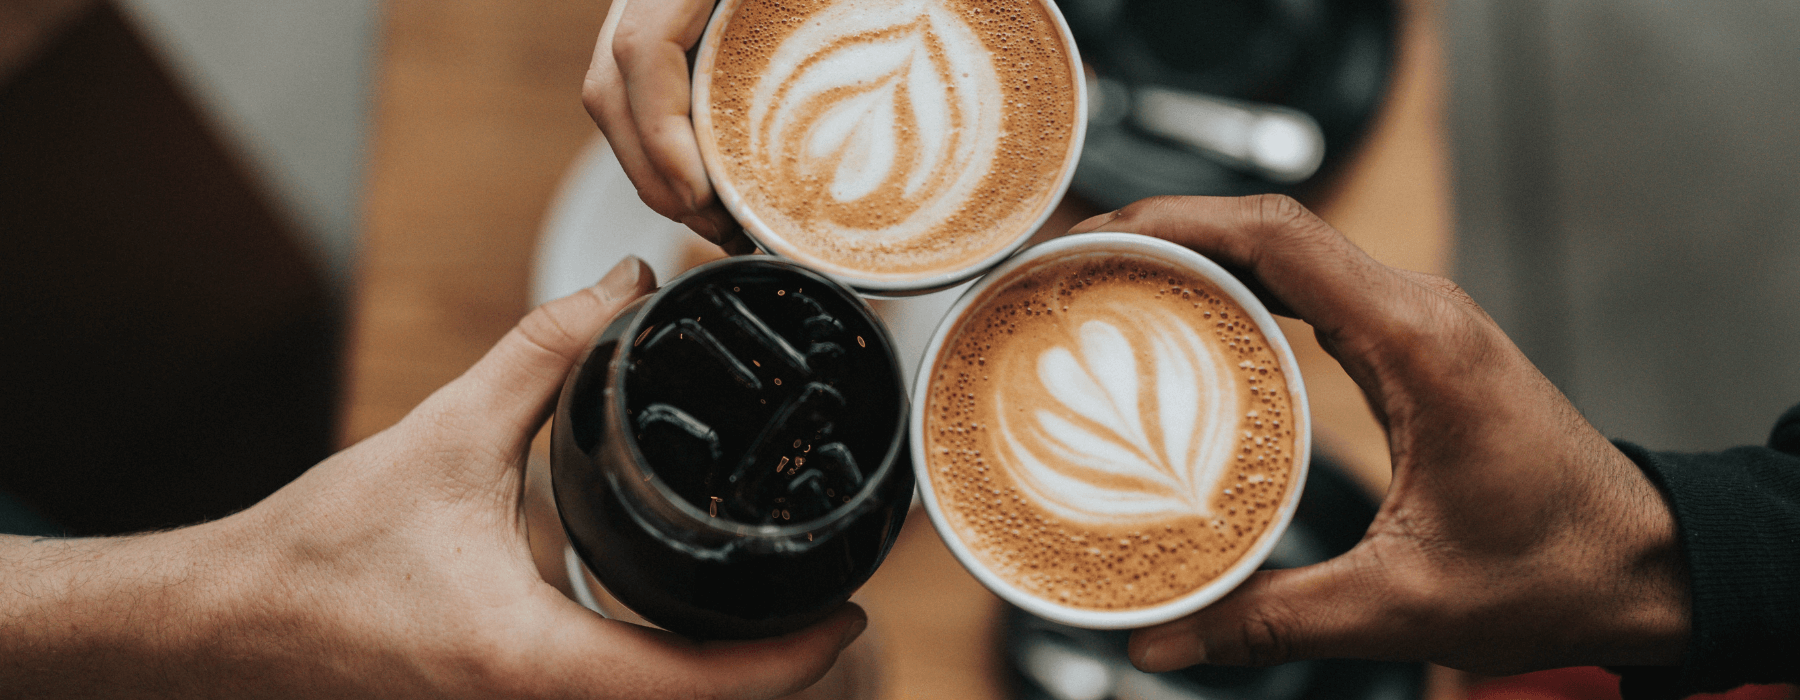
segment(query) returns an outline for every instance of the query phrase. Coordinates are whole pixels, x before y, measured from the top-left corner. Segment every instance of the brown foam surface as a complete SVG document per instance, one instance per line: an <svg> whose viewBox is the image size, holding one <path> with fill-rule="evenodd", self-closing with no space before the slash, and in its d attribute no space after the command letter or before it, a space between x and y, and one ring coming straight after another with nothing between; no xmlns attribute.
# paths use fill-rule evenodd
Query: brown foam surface
<svg viewBox="0 0 1800 700"><path fill-rule="evenodd" d="M719 159L746 207L789 244L823 264L868 277L908 277L952 271L977 263L1030 233L1037 216L1046 209L1065 168L1077 117L1075 76L1056 24L1039 0L935 0L972 29L991 58L1000 91L982 103L999 106L997 141L976 184L919 159L921 138L948 140L975 138L972 127L983 119L950 100L948 133L922 134L905 92L895 102L899 160L889 176L865 196L838 202L830 193L830 179L840 160L797 158L798 141L834 105L872 88L872 84L850 85L824 92L797 109L799 126L771 135L768 123L752 123L754 97L775 53L792 34L845 0L744 0L723 30L711 79L711 116ZM930 64L943 84L967 83L943 53L943 43L927 35L921 44L931 48ZM837 45L891 40L896 32L918 31L918 23L852 33L837 40ZM784 156L753 152L757 143L784 145ZM907 188L918 168L932 168L922 188ZM940 192L958 189L947 205ZM844 46L819 46L821 56Z"/></svg>
<svg viewBox="0 0 1800 700"><path fill-rule="evenodd" d="M924 430L930 480L945 517L958 536L985 566L1017 587L1046 600L1076 608L1116 610L1146 607L1169 601L1206 585L1238 561L1266 530L1291 487L1297 416L1274 350L1241 307L1206 280L1162 261L1133 255L1096 256L1089 253L1026 268L991 288L986 299L965 311L930 373ZM1143 321L1138 312L1178 314L1231 371L1223 373L1232 402L1221 414L1236 423L1226 435L1229 457L1201 495L1206 513L1173 511L1100 519L1038 502L1015 453L998 427L1044 406L1003 406L1002 396L1031 396L1020 386L1039 386L1040 358L1054 347L1079 346L1079 330L1089 319L1106 319L1122 328ZM1161 444L1154 414L1155 391L1145 387L1138 392L1151 442ZM1129 487L1130 477L1092 476L1096 489ZM1077 417L1068 428L1104 433L1103 429ZM1155 362L1140 347L1138 364ZM1053 461L1056 449L1035 450Z"/></svg>

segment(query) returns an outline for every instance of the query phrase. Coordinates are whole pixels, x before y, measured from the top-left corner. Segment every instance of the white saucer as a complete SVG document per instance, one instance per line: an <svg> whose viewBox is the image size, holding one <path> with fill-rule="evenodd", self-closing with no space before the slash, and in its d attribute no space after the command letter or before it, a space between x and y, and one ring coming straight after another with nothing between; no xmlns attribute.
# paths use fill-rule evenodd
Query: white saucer
<svg viewBox="0 0 1800 700"><path fill-rule="evenodd" d="M534 305L569 294L594 283L625 255L636 255L650 264L660 282L672 279L696 258L689 247L701 240L684 226L662 217L644 204L603 139L597 138L585 147L563 182L545 220L533 268L532 297ZM969 283L936 293L899 299L870 300L892 334L909 390L926 345L942 318Z"/></svg>

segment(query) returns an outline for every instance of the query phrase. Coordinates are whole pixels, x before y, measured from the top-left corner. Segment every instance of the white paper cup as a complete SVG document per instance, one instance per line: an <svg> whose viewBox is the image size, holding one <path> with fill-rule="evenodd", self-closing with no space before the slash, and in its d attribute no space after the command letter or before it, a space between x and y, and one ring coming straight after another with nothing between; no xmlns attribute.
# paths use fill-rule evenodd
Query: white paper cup
<svg viewBox="0 0 1800 700"><path fill-rule="evenodd" d="M1052 190L1029 226L1022 227L1009 243L973 263L938 271L902 274L886 274L853 269L824 258L793 243L746 204L745 193L728 176L718 150L711 109L712 69L718 60L719 38L731 17L746 0L725 0L719 2L700 40L693 65L691 114L704 166L721 202L760 249L807 265L865 294L873 296L910 296L946 289L974 278L1012 256L1041 227L1062 200L1070 184L1083 147L1088 117L1085 76L1074 38L1054 0L1039 0L1056 26L1065 46L1074 87L1075 118L1067 152Z"/></svg>
<svg viewBox="0 0 1800 700"><path fill-rule="evenodd" d="M1288 344L1272 316L1245 285L1214 262L1193 251L1160 239L1126 233L1091 233L1064 237L1027 249L980 280L953 305L928 344L913 387L910 443L919 493L933 525L952 553L983 585L1007 601L1035 615L1059 623L1094 629L1132 629L1178 619L1220 599L1254 572L1270 554L1294 516L1306 478L1310 454L1310 415L1298 366ZM1189 270L1213 283L1248 313L1273 349L1288 387L1293 414L1297 419L1290 487L1269 524L1236 563L1218 577L1179 597L1147 607L1121 610L1102 610L1067 606L1026 591L987 569L947 520L934 489L924 431L931 381L939 352L961 323L963 316L991 289L1037 267L1071 257L1124 252L1149 257Z"/></svg>

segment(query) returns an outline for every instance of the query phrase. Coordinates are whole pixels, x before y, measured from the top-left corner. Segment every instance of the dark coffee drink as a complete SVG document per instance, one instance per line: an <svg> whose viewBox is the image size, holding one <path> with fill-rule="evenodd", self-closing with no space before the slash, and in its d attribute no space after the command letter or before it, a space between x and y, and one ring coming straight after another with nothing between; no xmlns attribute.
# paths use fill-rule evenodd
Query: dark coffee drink
<svg viewBox="0 0 1800 700"><path fill-rule="evenodd" d="M1195 592L1234 569L1265 537L1293 496L1305 417L1293 395L1298 383L1282 367L1280 346L1273 344L1243 307L1209 278L1167 259L1125 250L1078 251L1042 257L989 283L955 320L926 376L923 441L932 490L945 523L983 568L1017 589L1061 607L1091 610L1130 610L1160 605Z"/></svg>
<svg viewBox="0 0 1800 700"><path fill-rule="evenodd" d="M572 545L611 595L656 625L696 638L752 638L789 632L827 615L873 573L899 530L913 485L905 444L903 388L890 341L862 302L842 286L791 263L764 257L731 259L707 265L679 278L614 321L566 385L555 422L552 466L556 497Z"/></svg>
<svg viewBox="0 0 1800 700"><path fill-rule="evenodd" d="M714 181L727 205L764 247L853 281L859 287L892 288L992 264L1032 232L1062 195L1079 149L1084 118L1079 60L1054 5L1043 0L726 0L696 64L695 126Z"/></svg>

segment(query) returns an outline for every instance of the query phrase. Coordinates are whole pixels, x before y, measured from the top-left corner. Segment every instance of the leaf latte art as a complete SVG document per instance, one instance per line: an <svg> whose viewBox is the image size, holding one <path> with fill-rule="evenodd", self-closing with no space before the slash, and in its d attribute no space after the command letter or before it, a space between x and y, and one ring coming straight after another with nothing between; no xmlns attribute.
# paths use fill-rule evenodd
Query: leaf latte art
<svg viewBox="0 0 1800 700"><path fill-rule="evenodd" d="M1236 446L1226 416L1237 408L1236 388L1225 376L1232 371L1184 319L1159 309L1114 309L1116 316L1146 321L1133 338L1111 322L1088 320L1077 329L1077 351L1060 345L1041 352L1037 364L1038 383L997 387L999 428L1018 487L1039 504L1070 520L1115 524L1125 519L1211 514L1207 497L1222 476ZM1028 422L1014 419L1007 406L1037 406ZM1152 362L1140 368L1137 356L1146 354Z"/></svg>
<svg viewBox="0 0 1800 700"><path fill-rule="evenodd" d="M945 521L983 566L1025 592L1064 606L1104 610L1152 607L1199 589L1228 570L1263 537L1292 488L1301 415L1294 408L1288 382L1272 345L1244 310L1204 277L1152 257L1110 252L1053 257L998 280L960 315L930 369L921 433L932 491Z"/></svg>
<svg viewBox="0 0 1800 700"><path fill-rule="evenodd" d="M982 51L980 42L962 23L939 8L926 6L919 15L902 24L877 23L862 32L834 38L830 35L856 26L822 26L796 32L776 54L776 64L795 63L791 74L771 73L764 78L773 90L760 90L750 106L749 122L754 130L749 153L753 166L791 182L812 183L821 197L793 204L810 205L818 216L840 226L855 227L865 224L872 204L892 225L888 235L901 235L906 221L937 215L940 219L958 191L967 191L978 183L999 132L999 110L980 101L1000 94L991 62L974 60ZM803 57L783 55L815 47Z"/></svg>
<svg viewBox="0 0 1800 700"><path fill-rule="evenodd" d="M1073 74L1057 28L1036 0L741 0L724 31L710 73L710 127L725 174L720 191L738 193L742 206L773 233L778 251L842 272L878 277L930 273L977 261L1020 237L1044 207L1064 169L1075 122Z"/></svg>

